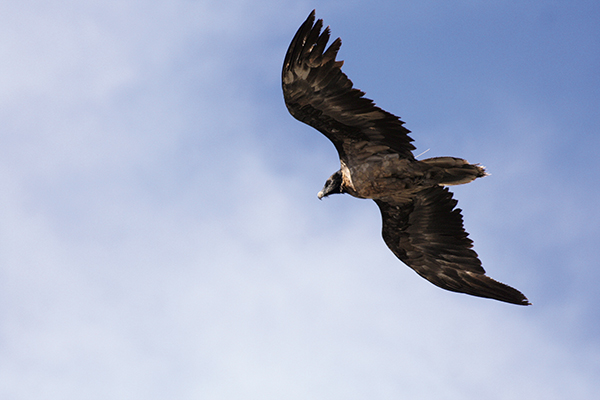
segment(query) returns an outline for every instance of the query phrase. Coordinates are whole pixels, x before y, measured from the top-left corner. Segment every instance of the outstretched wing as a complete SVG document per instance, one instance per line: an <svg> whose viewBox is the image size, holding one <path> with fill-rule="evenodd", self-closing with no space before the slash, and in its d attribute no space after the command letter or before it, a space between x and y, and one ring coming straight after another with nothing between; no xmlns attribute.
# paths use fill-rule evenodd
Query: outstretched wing
<svg viewBox="0 0 600 400"><path fill-rule="evenodd" d="M447 188L436 186L419 191L411 201L402 204L393 200L375 200L381 210L383 222L382 234L386 244L396 256L420 275L434 284L444 289L521 305L529 305L527 298L517 290L486 276L476 252L472 250L472 243L464 229L460 209L455 209L457 202Z"/></svg>
<svg viewBox="0 0 600 400"><path fill-rule="evenodd" d="M394 115L379 108L371 100L364 97L364 92L353 88L352 83L341 70L343 62L334 60L341 45L341 39L337 39L325 50L330 34L328 26L322 33L323 20L315 20L314 9L294 37L285 56L282 74L282 85L286 105L290 113L297 119L317 129L333 142L342 160L347 162L349 158L364 158L376 153L397 153L404 158L413 158L411 151L415 149L408 134L410 131L403 126L404 122Z"/></svg>

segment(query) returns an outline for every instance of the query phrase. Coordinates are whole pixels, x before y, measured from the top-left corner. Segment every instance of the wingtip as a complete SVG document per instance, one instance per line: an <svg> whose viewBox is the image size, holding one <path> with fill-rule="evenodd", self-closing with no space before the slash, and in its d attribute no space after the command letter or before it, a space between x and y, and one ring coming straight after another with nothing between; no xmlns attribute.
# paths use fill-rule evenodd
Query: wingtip
<svg viewBox="0 0 600 400"><path fill-rule="evenodd" d="M525 295L518 290L512 287L502 283L498 282L506 288L508 292L498 297L491 297L498 300L521 306L526 306L533 305L529 301Z"/></svg>
<svg viewBox="0 0 600 400"><path fill-rule="evenodd" d="M523 293L516 289L510 286L503 283L497 281L485 275L484 275L487 279L490 284L486 287L490 290L491 298L505 302L517 305L523 306L527 306L532 305L527 298Z"/></svg>
<svg viewBox="0 0 600 400"><path fill-rule="evenodd" d="M526 298L525 297L522 303L519 304L523 306L529 306L533 304Z"/></svg>
<svg viewBox="0 0 600 400"><path fill-rule="evenodd" d="M516 289L508 285L498 282L499 283L507 288L506 297L500 298L498 300L509 302L513 304L524 306L532 305L527 298L523 293Z"/></svg>
<svg viewBox="0 0 600 400"><path fill-rule="evenodd" d="M316 16L316 9L313 9L306 19L304 24L309 24L312 26L315 20Z"/></svg>

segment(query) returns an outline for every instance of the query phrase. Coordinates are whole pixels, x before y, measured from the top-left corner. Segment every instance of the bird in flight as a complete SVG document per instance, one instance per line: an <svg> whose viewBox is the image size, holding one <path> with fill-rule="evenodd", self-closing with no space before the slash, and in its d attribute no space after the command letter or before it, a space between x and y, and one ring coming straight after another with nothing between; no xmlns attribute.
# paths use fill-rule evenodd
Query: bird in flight
<svg viewBox="0 0 600 400"><path fill-rule="evenodd" d="M335 59L341 45L341 39L336 39L327 47L330 35L329 27L323 29L322 19L315 21L314 9L294 36L285 56L282 73L282 86L286 106L293 117L315 128L332 141L339 154L341 168L328 178L323 189L317 194L320 199L332 194L346 193L358 198L373 199L380 209L383 221L382 236L389 249L402 261L424 278L443 289L520 305L529 305L527 298L519 291L487 276L464 228L461 210L456 208L457 202L446 186L464 184L487 175L483 167L455 157L439 157L417 160L411 151L415 149L402 120L378 107L359 90L353 87L351 80L341 71L343 62Z"/></svg>

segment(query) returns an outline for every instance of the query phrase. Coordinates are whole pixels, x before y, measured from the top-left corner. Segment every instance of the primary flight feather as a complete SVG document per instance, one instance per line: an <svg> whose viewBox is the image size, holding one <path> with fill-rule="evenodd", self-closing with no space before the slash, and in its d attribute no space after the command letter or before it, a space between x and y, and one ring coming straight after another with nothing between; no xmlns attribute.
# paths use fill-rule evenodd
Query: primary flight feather
<svg viewBox="0 0 600 400"><path fill-rule="evenodd" d="M354 88L352 82L341 70L343 62L335 60L341 44L339 37L327 47L330 35L329 27L323 29L322 19L315 22L314 9L294 36L285 57L282 72L282 84L286 107L295 118L317 129L332 141L339 154L341 168L330 177L317 197L321 198L338 193L346 193L355 197L373 199L380 208L383 222L382 235L386 244L397 257L427 280L444 289L521 305L529 305L527 298L519 291L487 276L464 228L460 209L456 208L457 202L445 186L467 183L486 175L484 168L456 157L437 157L417 161L412 153L415 148L402 120L378 107L359 90Z"/></svg>

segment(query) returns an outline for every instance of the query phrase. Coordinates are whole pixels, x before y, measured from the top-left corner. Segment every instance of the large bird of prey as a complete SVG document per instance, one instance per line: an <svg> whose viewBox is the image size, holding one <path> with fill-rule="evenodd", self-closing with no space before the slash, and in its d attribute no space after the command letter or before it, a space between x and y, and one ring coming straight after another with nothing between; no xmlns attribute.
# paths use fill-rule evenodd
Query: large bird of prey
<svg viewBox="0 0 600 400"><path fill-rule="evenodd" d="M382 235L386 244L396 256L425 279L444 289L521 305L529 305L527 298L519 291L487 276L464 228L460 209L455 208L457 202L445 186L463 184L487 175L483 167L455 157L438 157L417 161L411 151L415 149L402 120L394 115L379 108L360 91L341 70L342 62L335 59L342 41L338 38L326 49L330 34L328 26L322 32L323 20L315 20L314 9L294 36L285 57L282 74L282 84L286 107L295 118L315 128L332 141L339 154L341 168L328 179L317 197L322 198L335 193L346 193L359 198L373 199L380 209L383 222Z"/></svg>

